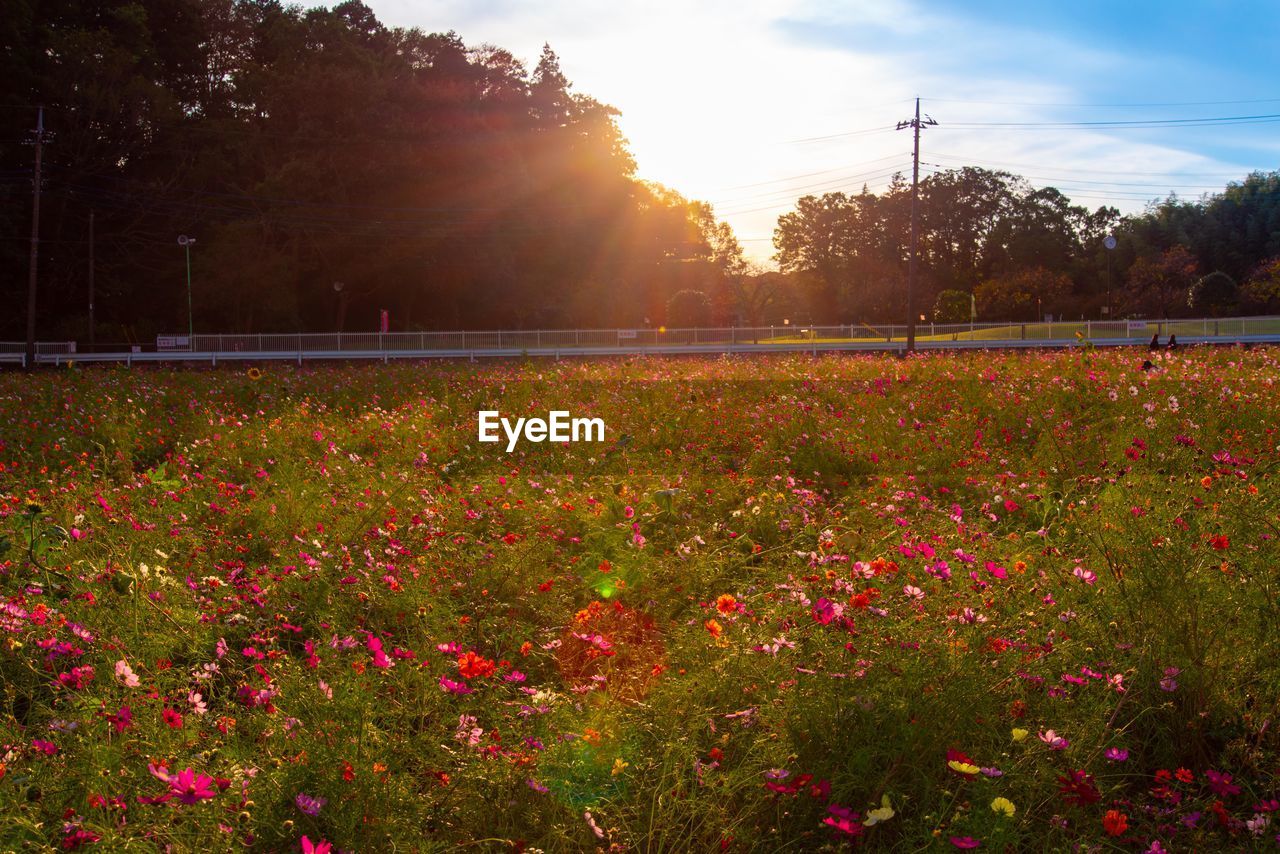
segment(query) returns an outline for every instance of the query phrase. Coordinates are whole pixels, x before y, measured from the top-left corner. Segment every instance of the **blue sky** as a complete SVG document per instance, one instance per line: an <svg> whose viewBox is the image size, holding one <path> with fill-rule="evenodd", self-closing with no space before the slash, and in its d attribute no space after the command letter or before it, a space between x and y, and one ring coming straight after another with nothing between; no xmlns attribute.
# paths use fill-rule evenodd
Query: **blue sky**
<svg viewBox="0 0 1280 854"><path fill-rule="evenodd" d="M999 124L1193 119L1280 114L1280 60L1273 41L1280 29L1280 2L1032 2L909 0L685 0L366 0L384 23L458 33L468 45L497 44L534 66L543 43L550 42L574 88L621 109L620 123L644 177L708 202L732 225L750 256L767 265L775 220L805 193L884 187L895 171L910 172L910 134L890 129L910 113L914 95L940 124L926 132L922 145L923 172L966 165L1008 169L1038 186L1052 184L1089 208L1110 203L1129 213L1172 192L1193 199L1255 169L1280 169L1280 121L1189 127L992 127Z"/></svg>

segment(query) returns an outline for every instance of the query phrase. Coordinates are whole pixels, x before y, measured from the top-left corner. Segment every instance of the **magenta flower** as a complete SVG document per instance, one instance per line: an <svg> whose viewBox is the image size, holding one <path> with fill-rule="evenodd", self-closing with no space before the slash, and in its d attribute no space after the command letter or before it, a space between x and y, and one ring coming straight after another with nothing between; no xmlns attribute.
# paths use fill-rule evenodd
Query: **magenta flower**
<svg viewBox="0 0 1280 854"><path fill-rule="evenodd" d="M212 799L217 794L213 787L215 782L212 777L196 772L190 767L171 775L165 766L149 765L150 774L170 786L170 791L156 801L167 800L175 796L182 803L188 805L194 804L202 800Z"/></svg>
<svg viewBox="0 0 1280 854"><path fill-rule="evenodd" d="M951 836L950 841L953 846L960 849L973 849L981 846L980 840L966 836L965 837Z"/></svg>
<svg viewBox="0 0 1280 854"><path fill-rule="evenodd" d="M473 693L474 689L471 688L464 683L457 682L442 675L439 680L439 684L443 691L457 695L463 695Z"/></svg>
<svg viewBox="0 0 1280 854"><path fill-rule="evenodd" d="M324 840L314 843L305 835L301 837L300 843L303 854L330 854L333 848L331 843Z"/></svg>
<svg viewBox="0 0 1280 854"><path fill-rule="evenodd" d="M31 743L32 748L49 756L57 755L59 749L54 743L41 739L33 739Z"/></svg>
<svg viewBox="0 0 1280 854"><path fill-rule="evenodd" d="M863 827L859 820L859 813L848 808L837 804L832 804L827 807L830 815L823 819L823 823L848 837L857 837L863 832Z"/></svg>
<svg viewBox="0 0 1280 854"><path fill-rule="evenodd" d="M1106 750L1104 754L1107 759L1116 762L1123 762L1128 759L1129 753L1127 749L1111 747Z"/></svg>

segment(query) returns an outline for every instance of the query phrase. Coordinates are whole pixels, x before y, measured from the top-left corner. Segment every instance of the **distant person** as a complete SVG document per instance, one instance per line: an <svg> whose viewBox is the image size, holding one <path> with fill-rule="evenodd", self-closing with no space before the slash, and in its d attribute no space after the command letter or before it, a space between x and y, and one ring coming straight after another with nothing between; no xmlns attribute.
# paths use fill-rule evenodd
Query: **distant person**
<svg viewBox="0 0 1280 854"><path fill-rule="evenodd" d="M1149 360L1144 360L1141 367L1144 372L1148 372L1154 369L1153 363Z"/></svg>
<svg viewBox="0 0 1280 854"><path fill-rule="evenodd" d="M1157 333L1152 335L1153 336L1149 344L1149 351L1156 351L1160 349L1159 334Z"/></svg>
<svg viewBox="0 0 1280 854"><path fill-rule="evenodd" d="M1177 349L1178 345L1177 344L1176 334L1171 334L1166 349L1171 351Z"/></svg>

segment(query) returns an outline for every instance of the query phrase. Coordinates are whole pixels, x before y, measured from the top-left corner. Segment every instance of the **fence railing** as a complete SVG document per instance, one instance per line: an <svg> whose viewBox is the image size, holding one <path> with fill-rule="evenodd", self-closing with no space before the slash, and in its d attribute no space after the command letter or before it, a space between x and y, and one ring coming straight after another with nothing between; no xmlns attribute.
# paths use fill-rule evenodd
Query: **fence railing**
<svg viewBox="0 0 1280 854"><path fill-rule="evenodd" d="M907 326L860 324L806 326L784 324L758 327L455 331L448 332L199 334L192 336L158 336L156 346L121 345L116 352L77 351L76 342L38 342L37 359L39 363L166 361L216 361L220 359L307 359L449 357L584 354L854 350L904 350ZM1087 341L1102 345L1144 343L1156 334L1164 343L1174 334L1187 343L1240 341L1280 343L1280 316L1134 321L1119 320L1039 323L996 322L952 324L921 323L915 328L918 349L1066 346ZM25 347L22 342L0 342L0 363L23 364Z"/></svg>
<svg viewBox="0 0 1280 854"><path fill-rule="evenodd" d="M890 344L906 341L906 325L853 324L833 326L776 325L759 327L456 331L443 332L196 334L187 345L171 348L206 353L231 354L242 352L312 353L438 351L533 351L612 348L625 350L681 346L764 345L790 346L799 349L822 344ZM1137 321L1092 321L1037 323L1010 323L918 324L915 340L924 345L952 342L987 342L994 346L1004 342L1071 340L1147 340L1153 335L1203 339L1280 334L1280 317L1251 317Z"/></svg>

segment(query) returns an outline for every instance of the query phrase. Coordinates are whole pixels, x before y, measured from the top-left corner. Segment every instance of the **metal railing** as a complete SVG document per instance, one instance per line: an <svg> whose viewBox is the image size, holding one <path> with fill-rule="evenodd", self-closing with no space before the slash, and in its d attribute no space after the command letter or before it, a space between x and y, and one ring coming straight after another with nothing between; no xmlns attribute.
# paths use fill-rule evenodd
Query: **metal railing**
<svg viewBox="0 0 1280 854"><path fill-rule="evenodd" d="M200 334L193 336L158 336L157 347L138 348L126 345L116 352L76 352L76 342L39 342L37 352L38 363L99 362L200 361L274 359L326 359L463 358L532 355L618 355L644 353L709 353L862 350L900 351L906 348L906 325L860 324L808 326L787 324L755 327L454 331L447 332ZM1280 342L1280 316L1134 321L1123 320L1038 323L993 322L953 324L920 323L916 328L917 349L1021 348L1074 346L1088 342L1101 346L1144 343L1157 334L1163 343L1173 334L1186 343ZM0 362L23 363L25 346L21 342L0 342Z"/></svg>
<svg viewBox="0 0 1280 854"><path fill-rule="evenodd" d="M766 345L799 349L832 344L890 344L906 342L906 325L851 324L835 326L778 325L754 327L456 331L444 332L244 334L195 335L188 350L229 355L250 352L314 353L460 351L535 351L609 348L635 351L676 346L711 348L726 345ZM1038 323L995 322L954 324L920 323L916 328L916 340L921 345L968 342L996 346L1013 342L1089 340L1096 341L1134 341L1175 334L1185 338L1208 339L1280 334L1280 316L1139 321L1093 321Z"/></svg>

